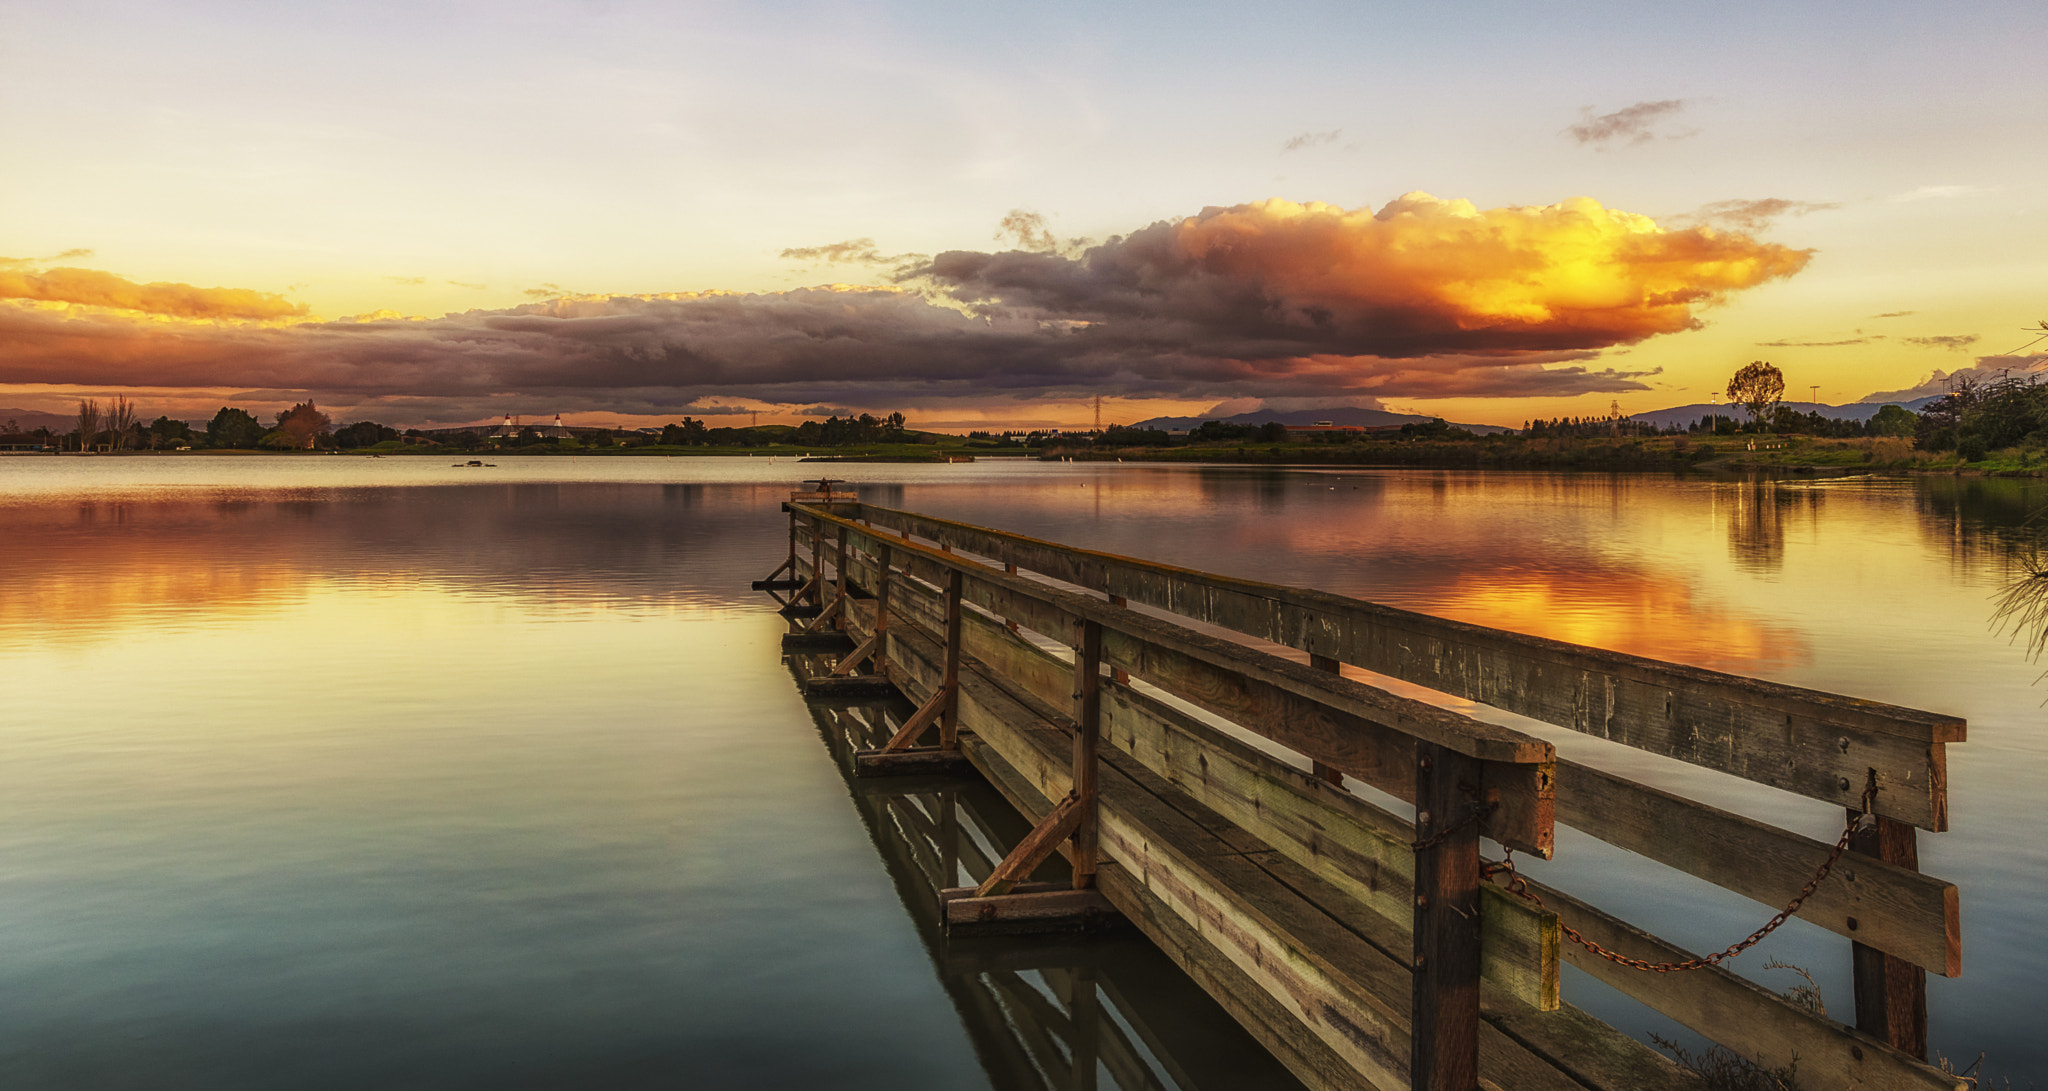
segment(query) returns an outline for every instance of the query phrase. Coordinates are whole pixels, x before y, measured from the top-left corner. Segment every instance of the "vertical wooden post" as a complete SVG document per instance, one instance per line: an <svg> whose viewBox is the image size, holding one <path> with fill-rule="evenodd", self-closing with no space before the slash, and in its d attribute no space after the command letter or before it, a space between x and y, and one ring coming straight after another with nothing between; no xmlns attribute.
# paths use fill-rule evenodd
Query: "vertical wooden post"
<svg viewBox="0 0 2048 1091"><path fill-rule="evenodd" d="M962 611L963 573L956 569L948 573L945 595L945 643L942 691L945 695L945 705L940 717L940 750L951 751L958 750L958 706L959 672L963 638Z"/></svg>
<svg viewBox="0 0 2048 1091"><path fill-rule="evenodd" d="M1121 668L1112 667L1111 676L1113 683L1120 685L1127 685L1129 681L1128 672ZM1128 603L1127 597L1111 594L1107 597L1111 605L1120 608L1128 608Z"/></svg>
<svg viewBox="0 0 2048 1091"><path fill-rule="evenodd" d="M823 553L822 524L814 518L811 523L812 554L811 558L813 567L812 571L811 588L812 605L823 608L825 579L822 565Z"/></svg>
<svg viewBox="0 0 2048 1091"><path fill-rule="evenodd" d="M1852 942L1852 959L1857 1029L1925 1062L1927 1054L1927 1025L1926 974L1923 969L1880 950ZM1851 850L1897 866L1918 870L1917 835L1913 826L1878 815L1875 827L1852 835Z"/></svg>
<svg viewBox="0 0 2048 1091"><path fill-rule="evenodd" d="M1320 761L1312 759L1312 774L1331 784L1341 786L1343 781L1343 772ZM1310 657L1310 666L1314 669L1333 674L1340 674L1340 663L1335 658L1311 652Z"/></svg>
<svg viewBox="0 0 2048 1091"><path fill-rule="evenodd" d="M1073 834L1073 885L1077 890L1094 886L1099 841L1097 797L1098 793L1097 753L1099 733L1102 642L1100 624L1082 619L1077 625L1079 630L1074 668L1074 719L1076 724L1072 765L1073 794L1081 809L1080 821Z"/></svg>
<svg viewBox="0 0 2048 1091"><path fill-rule="evenodd" d="M1477 1058L1480 1000L1479 823L1467 820L1478 803L1482 767L1478 761L1435 744L1418 742L1416 775L1417 843L1434 842L1416 851L1411 1076L1412 1091L1478 1091Z"/></svg>
<svg viewBox="0 0 2048 1091"><path fill-rule="evenodd" d="M798 530L796 513L792 510L789 514L788 547L788 558L786 562L790 580L798 579L797 559Z"/></svg>
<svg viewBox="0 0 2048 1091"><path fill-rule="evenodd" d="M846 598L849 588L848 553L848 530L842 526L837 529L835 561L836 569L837 597L842 600ZM837 621L835 627L845 629L844 607L842 607L842 615Z"/></svg>
<svg viewBox="0 0 2048 1091"><path fill-rule="evenodd" d="M889 674L887 632L890 621L890 608L892 577L891 571L893 551L888 546L877 543L876 554L878 573L876 581L876 612L874 629L875 647L872 657L872 667L874 674L887 678Z"/></svg>
<svg viewBox="0 0 2048 1091"><path fill-rule="evenodd" d="M1010 619L1005 619L1005 624L1008 629L1013 632L1018 632L1020 627L1018 622ZM1013 563L1005 563L1004 568L1006 574L1015 575L1018 573L1018 567Z"/></svg>

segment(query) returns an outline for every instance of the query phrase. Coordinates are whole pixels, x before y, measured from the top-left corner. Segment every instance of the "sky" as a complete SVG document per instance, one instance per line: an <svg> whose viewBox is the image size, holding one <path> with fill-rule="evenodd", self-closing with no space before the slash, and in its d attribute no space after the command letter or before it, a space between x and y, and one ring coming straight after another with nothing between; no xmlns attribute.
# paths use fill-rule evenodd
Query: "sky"
<svg viewBox="0 0 2048 1091"><path fill-rule="evenodd" d="M1782 368L1791 398L1836 403L1937 392L1950 372L2048 369L2026 330L2048 316L2048 151L2034 135L2048 100L2048 8L2037 3L1381 4L575 3L0 2L0 407L68 413L80 398L130 397L145 414L203 419L228 404L265 416L310 398L336 418L418 426L559 413L572 423L650 424L757 411L763 424L837 412L906 412L913 425L947 431L1088 424L1099 395L1105 421L1356 404L1493 424L1705 402L1754 358Z"/></svg>

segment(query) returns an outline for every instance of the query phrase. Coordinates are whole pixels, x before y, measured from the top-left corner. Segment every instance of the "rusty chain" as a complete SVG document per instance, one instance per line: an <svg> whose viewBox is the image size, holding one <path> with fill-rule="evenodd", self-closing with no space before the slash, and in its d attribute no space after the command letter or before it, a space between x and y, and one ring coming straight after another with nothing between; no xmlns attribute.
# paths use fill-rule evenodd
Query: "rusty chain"
<svg viewBox="0 0 2048 1091"><path fill-rule="evenodd" d="M1620 954L1584 937L1578 930L1560 920L1559 925L1563 935L1586 950L1607 960L1631 968L1659 973L1681 972L1714 965L1737 956L1758 943L1788 920L1817 889L1845 853L1855 833L1873 820L1872 811L1878 789L1875 770L1871 770L1858 810L1851 815L1842 834L1812 878L1784 908L1747 938L1719 952L1680 962L1653 962ZM1517 873L1512 862L1512 850L1503 846L1503 859L1498 862L1482 862L1482 877L1490 883L1495 875L1505 874L1508 878L1503 889L1544 909L1544 902L1528 887L1528 880Z"/></svg>
<svg viewBox="0 0 2048 1091"><path fill-rule="evenodd" d="M1463 819L1446 826L1431 836L1411 843L1411 850L1418 853L1440 845L1455 833L1467 826L1482 823L1492 815L1499 805L1496 801L1479 805L1476 790L1462 782L1458 787L1461 792L1473 799L1474 805Z"/></svg>

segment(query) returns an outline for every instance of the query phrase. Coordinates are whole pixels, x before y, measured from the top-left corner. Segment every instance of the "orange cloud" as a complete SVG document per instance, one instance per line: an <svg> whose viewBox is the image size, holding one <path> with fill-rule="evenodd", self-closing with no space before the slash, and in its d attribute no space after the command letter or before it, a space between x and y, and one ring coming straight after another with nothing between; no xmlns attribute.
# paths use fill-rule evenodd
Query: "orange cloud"
<svg viewBox="0 0 2048 1091"><path fill-rule="evenodd" d="M275 319L305 316L307 308L275 294L244 289L202 288L180 283L162 282L139 284L108 272L61 266L38 273L0 269L0 298L97 306L189 319Z"/></svg>
<svg viewBox="0 0 2048 1091"><path fill-rule="evenodd" d="M1450 353L1549 351L1604 348L1697 327L1696 309L1805 267L1812 253L1701 227L1668 231L1649 218L1578 198L1549 206L1478 209L1468 202L1410 193L1375 212L1278 200L1207 210L1195 217L1159 224L1093 249L1076 261L1043 254L941 253L928 271L963 301L988 307L1036 306L1065 317L1114 324L1141 335L1144 323L1170 323L1214 352L1242 357L1321 353L1405 357Z"/></svg>
<svg viewBox="0 0 2048 1091"><path fill-rule="evenodd" d="M723 396L777 404L883 408L1035 402L1107 391L1132 399L1569 396L1645 389L1645 373L1588 364L1601 350L1699 326L1701 308L1805 266L1809 253L1699 226L1676 231L1587 199L1494 210L1412 193L1375 212L1273 200L1162 222L1088 248L1045 249L1042 222L1018 223L1033 250L946 252L895 275L899 286L831 286L780 291L578 295L544 284L526 305L409 320L381 311L338 322L190 323L175 318L279 318L304 310L268 293L131 283L109 274L62 268L38 275L0 272L0 383L260 391L266 401L364 407L394 421L473 419L499 412L604 410L662 415ZM806 257L886 261L869 239L801 252ZM35 300L100 304L94 308L52 308Z"/></svg>

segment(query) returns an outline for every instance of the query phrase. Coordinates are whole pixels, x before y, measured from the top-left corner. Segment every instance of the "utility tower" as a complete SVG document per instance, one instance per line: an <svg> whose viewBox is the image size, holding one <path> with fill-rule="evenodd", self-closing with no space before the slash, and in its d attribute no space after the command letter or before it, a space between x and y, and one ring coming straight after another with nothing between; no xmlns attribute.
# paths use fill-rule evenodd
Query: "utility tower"
<svg viewBox="0 0 2048 1091"><path fill-rule="evenodd" d="M1102 398L1098 393L1094 398L1093 404L1094 410L1094 431L1099 434L1102 429L1102 420L1101 416Z"/></svg>

